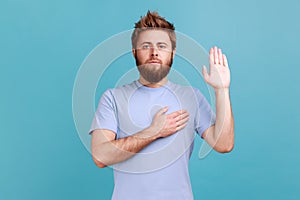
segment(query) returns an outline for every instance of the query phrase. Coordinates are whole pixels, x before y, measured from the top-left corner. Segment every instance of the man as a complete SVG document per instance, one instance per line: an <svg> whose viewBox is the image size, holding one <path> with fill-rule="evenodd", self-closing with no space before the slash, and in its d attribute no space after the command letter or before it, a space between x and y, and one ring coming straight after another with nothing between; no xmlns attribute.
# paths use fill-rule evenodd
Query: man
<svg viewBox="0 0 300 200"><path fill-rule="evenodd" d="M211 48L209 53L210 73L204 65L202 73L205 81L214 88L216 97L216 116L199 90L188 86L181 86L168 81L167 77L176 51L176 38L174 26L156 13L148 11L147 15L143 17L135 25L135 29L132 35L132 51L140 76L138 80L124 86L107 90L102 96L97 109L90 132L92 136L92 142L91 146L93 159L98 167L102 168L108 166L114 166L114 179L115 185L112 199L120 200L155 199L189 200L193 198L188 169L188 162L193 148L194 136L195 131L209 144L217 151L223 153L232 151L234 143L234 124L229 95L230 73L226 57L218 47Z"/></svg>

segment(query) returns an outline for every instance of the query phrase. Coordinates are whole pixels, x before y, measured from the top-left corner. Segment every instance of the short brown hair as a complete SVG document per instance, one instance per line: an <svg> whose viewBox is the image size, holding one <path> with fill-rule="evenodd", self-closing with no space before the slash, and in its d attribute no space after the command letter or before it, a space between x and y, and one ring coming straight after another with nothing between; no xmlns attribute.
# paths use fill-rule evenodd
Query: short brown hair
<svg viewBox="0 0 300 200"><path fill-rule="evenodd" d="M172 47L173 51L176 47L176 39L175 28L173 24L169 22L164 18L160 16L156 11L152 12L148 11L146 15L141 17L141 19L136 23L135 24L134 30L131 37L132 45L133 48L136 48L136 45L137 39L140 33L150 28L157 29L162 29L167 32L170 38L172 45Z"/></svg>

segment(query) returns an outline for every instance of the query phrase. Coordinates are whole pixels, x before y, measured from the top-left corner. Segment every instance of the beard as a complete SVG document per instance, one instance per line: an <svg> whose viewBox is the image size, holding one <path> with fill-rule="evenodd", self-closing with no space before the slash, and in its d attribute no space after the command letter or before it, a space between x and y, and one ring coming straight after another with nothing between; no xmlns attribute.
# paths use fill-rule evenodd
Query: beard
<svg viewBox="0 0 300 200"><path fill-rule="evenodd" d="M160 61L159 61L160 63L159 64L155 64L149 63L142 64L137 56L135 57L136 61L136 64L140 74L144 79L150 83L157 83L167 76L171 68L173 61L173 52L169 60L164 64Z"/></svg>

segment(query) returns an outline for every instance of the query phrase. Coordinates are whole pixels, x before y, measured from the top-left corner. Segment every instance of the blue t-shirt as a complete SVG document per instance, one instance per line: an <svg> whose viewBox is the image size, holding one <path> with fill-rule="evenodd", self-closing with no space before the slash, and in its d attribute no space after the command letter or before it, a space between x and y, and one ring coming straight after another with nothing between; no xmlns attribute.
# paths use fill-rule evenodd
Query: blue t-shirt
<svg viewBox="0 0 300 200"><path fill-rule="evenodd" d="M137 81L135 81L130 84L116 88L107 90L100 99L90 131L91 132L96 129L106 129L114 131L117 139L129 136L149 127L156 112L163 107L168 106L169 110L166 114L179 110L184 109L189 112L189 121L185 128L170 136L156 140L147 146L135 155L127 160L114 165L114 189L112 199L115 200L163 200L167 199L178 200L189 200L193 199L188 168L188 162L193 149L194 135L195 130L201 137L205 130L215 123L215 116L208 102L198 89L188 86L183 86L175 84L169 81L161 87L157 88L151 88L144 86Z"/></svg>

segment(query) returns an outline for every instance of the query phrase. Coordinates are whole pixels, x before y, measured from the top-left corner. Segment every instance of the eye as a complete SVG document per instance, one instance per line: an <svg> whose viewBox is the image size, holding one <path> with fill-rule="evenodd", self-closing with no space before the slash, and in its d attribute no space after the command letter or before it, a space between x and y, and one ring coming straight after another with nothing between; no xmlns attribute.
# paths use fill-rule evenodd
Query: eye
<svg viewBox="0 0 300 200"><path fill-rule="evenodd" d="M149 49L150 47L150 45L148 44L144 44L142 47L142 49Z"/></svg>
<svg viewBox="0 0 300 200"><path fill-rule="evenodd" d="M166 49L166 45L162 44L161 44L157 46L159 47L157 48L162 49Z"/></svg>

